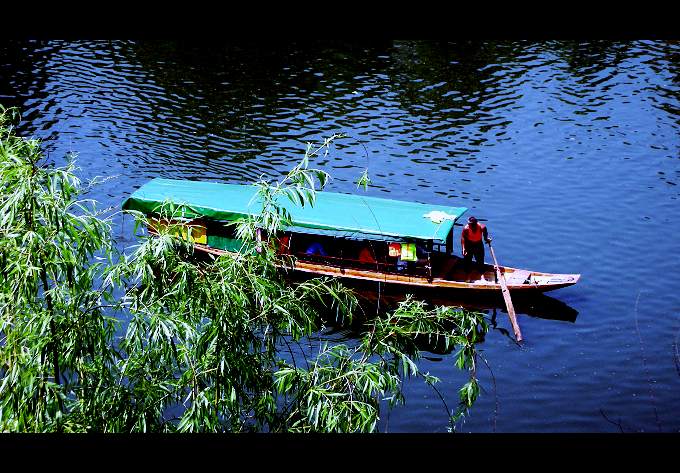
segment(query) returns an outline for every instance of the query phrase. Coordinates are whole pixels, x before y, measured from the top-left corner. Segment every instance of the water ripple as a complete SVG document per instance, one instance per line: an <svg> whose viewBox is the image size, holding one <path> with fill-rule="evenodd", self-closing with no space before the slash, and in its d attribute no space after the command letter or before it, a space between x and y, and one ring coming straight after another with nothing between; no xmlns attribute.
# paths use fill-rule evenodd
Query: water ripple
<svg viewBox="0 0 680 473"><path fill-rule="evenodd" d="M630 430L654 430L649 403L641 400L649 390L641 369L631 303L639 291L648 291L638 312L645 349L658 363L648 363L665 431L680 430L677 377L668 361L671 335L678 332L678 297L670 295L657 274L671 274L677 265L680 191L680 46L677 41L422 42L396 41L362 44L327 42L304 44L234 44L151 41L7 41L0 45L0 103L21 107L23 132L43 138L51 160L60 161L67 151L77 151L85 177L117 175L116 183L107 183L98 197L104 206L118 206L124 197L151 177L162 177L248 183L261 177L278 178L301 157L306 143L342 130L351 136L315 163L332 173L331 190L355 193L357 176L368 167L372 180L369 195L469 207L474 214L488 220L498 254L506 264L552 271L582 272L583 283L555 295L580 312L576 324L521 316L520 322L531 347L518 352L501 337L489 336L483 348L494 369L501 405L496 428L502 431L611 431L612 427L598 412L623 418ZM413 401L390 415L389 431L442 431L445 421L432 414L440 408L438 399L413 383ZM442 390L455 403L460 377L448 356L423 363L444 382ZM471 431L492 431L493 397L483 394L465 428ZM491 380L483 373L482 380L488 391ZM657 250L644 251L653 240ZM644 256L647 264L631 264ZM121 229L121 243L130 241Z"/></svg>

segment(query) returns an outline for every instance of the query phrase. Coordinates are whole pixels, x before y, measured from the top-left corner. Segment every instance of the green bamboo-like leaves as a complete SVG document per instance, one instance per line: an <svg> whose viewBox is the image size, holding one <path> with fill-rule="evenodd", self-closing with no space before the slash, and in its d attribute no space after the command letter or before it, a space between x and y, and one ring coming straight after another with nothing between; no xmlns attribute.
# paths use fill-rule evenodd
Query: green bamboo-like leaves
<svg viewBox="0 0 680 473"><path fill-rule="evenodd" d="M285 410L290 412L282 429L306 432L365 432L374 430L379 419L381 400L392 406L405 401L401 390L403 377L419 377L432 386L439 379L419 370L417 362L421 355L417 337L425 337L428 343L442 344L447 349L460 346L459 359L463 360L460 370L473 365L476 355L474 344L489 328L482 314L449 307L428 308L425 304L408 296L390 315L369 321L358 345L353 348L342 345L326 347L308 369L287 365L275 373L277 392L291 400ZM459 407L449 415L452 426L468 412L479 392L475 371L470 370L470 379L460 391Z"/></svg>
<svg viewBox="0 0 680 473"><path fill-rule="evenodd" d="M116 359L115 350L110 342L117 321L105 314L105 296L112 288L103 286L96 289L102 265L95 256L111 256L110 221L98 215L93 202L82 198L82 189L72 160L63 168L51 168L43 164L39 141L17 138L7 120L11 112L0 108L0 275L0 358L0 430L23 431L66 431L100 428L97 411L102 407L90 395L110 379L112 365ZM73 412L84 413L88 418L88 427L78 427L66 418Z"/></svg>
<svg viewBox="0 0 680 473"><path fill-rule="evenodd" d="M63 168L46 165L38 141L16 137L11 124L16 112L0 108L0 421L0 431L39 432L235 432L252 431L337 432L371 432L377 429L381 408L403 402L402 384L405 377L417 377L434 386L438 379L419 370L420 345L423 341L457 349L456 364L472 376L459 392L459 409L450 413L454 422L466 413L480 394L475 374L476 346L488 329L481 314L450 308L430 308L410 297L389 315L368 320L355 344L321 345L317 356L294 354L293 346L321 331L329 320L336 325L349 325L360 306L353 292L334 279L316 278L292 285L277 267L274 238L291 220L283 202L310 207L331 176L309 166L312 157L328 153L332 143L343 135L333 135L316 148L309 143L303 158L280 182L259 181L256 198L263 206L259 215L238 222L236 232L250 251L200 259L182 228L174 223L157 229L156 234L141 233L138 245L118 255L112 243L110 222L86 196L72 159ZM192 215L192 209L165 202L156 216L172 222ZM141 213L129 212L135 220L135 233L151 222Z"/></svg>

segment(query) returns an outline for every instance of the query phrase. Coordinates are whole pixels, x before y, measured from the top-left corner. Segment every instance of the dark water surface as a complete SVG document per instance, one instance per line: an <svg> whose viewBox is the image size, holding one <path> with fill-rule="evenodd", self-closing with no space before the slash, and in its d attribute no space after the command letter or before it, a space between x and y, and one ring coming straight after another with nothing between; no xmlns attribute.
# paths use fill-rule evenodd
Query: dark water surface
<svg viewBox="0 0 680 473"><path fill-rule="evenodd" d="M369 195L471 208L470 213L487 220L501 264L543 271L582 273L580 284L548 294L557 300L541 314L518 314L526 342L521 349L496 329L480 347L492 371L482 365L479 374L484 390L462 430L473 432L676 432L680 430L680 200L680 43L659 41L601 42L432 42L392 41L367 45L346 42L245 44L107 41L0 42L0 103L22 110L21 133L42 138L52 159L60 164L68 151L78 152L83 178L118 176L101 185L94 196L105 206L119 207L123 199L149 179L157 177L248 183L262 176L279 177L301 158L306 141L317 141L340 130L349 134L329 156L315 162L334 176L328 190L354 193L357 176L367 167L372 179ZM418 381L406 386L407 404L382 417L382 432L445 432L447 418L438 395ZM432 354L420 366L443 380L438 387L452 408L465 377L453 365L453 356ZM121 246L132 244L131 229L117 217L116 236ZM505 312L497 310L498 328L511 329Z"/></svg>

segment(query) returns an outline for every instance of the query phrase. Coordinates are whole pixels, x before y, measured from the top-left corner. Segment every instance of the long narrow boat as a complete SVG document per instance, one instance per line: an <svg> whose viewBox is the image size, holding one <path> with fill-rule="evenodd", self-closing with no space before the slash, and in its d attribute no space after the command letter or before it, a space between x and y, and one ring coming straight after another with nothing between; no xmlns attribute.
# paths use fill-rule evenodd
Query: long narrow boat
<svg viewBox="0 0 680 473"><path fill-rule="evenodd" d="M468 208L415 203L358 195L322 191L317 193L314 206L297 206L286 200L279 201L290 213L292 224L278 235L280 253L293 256L291 269L300 274L332 276L355 281L374 281L408 287L455 290L457 294L466 293L482 294L500 291L501 287L495 276L494 265L486 264L483 271L464 272L463 259L453 254L454 225ZM197 250L214 255L244 250L243 241L236 240L232 223L239 219L258 214L261 209L254 186L157 178L146 183L123 203L124 209L141 211L149 216L158 218L161 207L171 201L180 212L180 219L190 230ZM544 292L576 284L580 274L555 274L501 266L509 289L514 293ZM157 224L168 224L159 220Z"/></svg>

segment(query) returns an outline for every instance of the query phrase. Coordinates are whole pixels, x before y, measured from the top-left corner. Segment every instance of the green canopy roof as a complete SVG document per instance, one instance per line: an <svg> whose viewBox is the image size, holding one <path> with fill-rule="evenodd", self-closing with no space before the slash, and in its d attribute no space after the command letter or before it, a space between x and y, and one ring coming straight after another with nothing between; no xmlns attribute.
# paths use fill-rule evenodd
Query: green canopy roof
<svg viewBox="0 0 680 473"><path fill-rule="evenodd" d="M294 226L310 230L337 232L345 236L352 234L364 234L368 238L422 239L443 242L457 219L465 212L468 208L416 203L358 195L319 191L314 206L299 207L286 199L279 202L290 212ZM137 210L148 214L157 212L161 204L168 200L183 207L186 217L204 217L209 219L232 221L247 215L256 215L261 209L261 204L253 198L257 190L255 186L181 180L173 180L157 178L145 184L128 198L123 204L124 209Z"/></svg>

